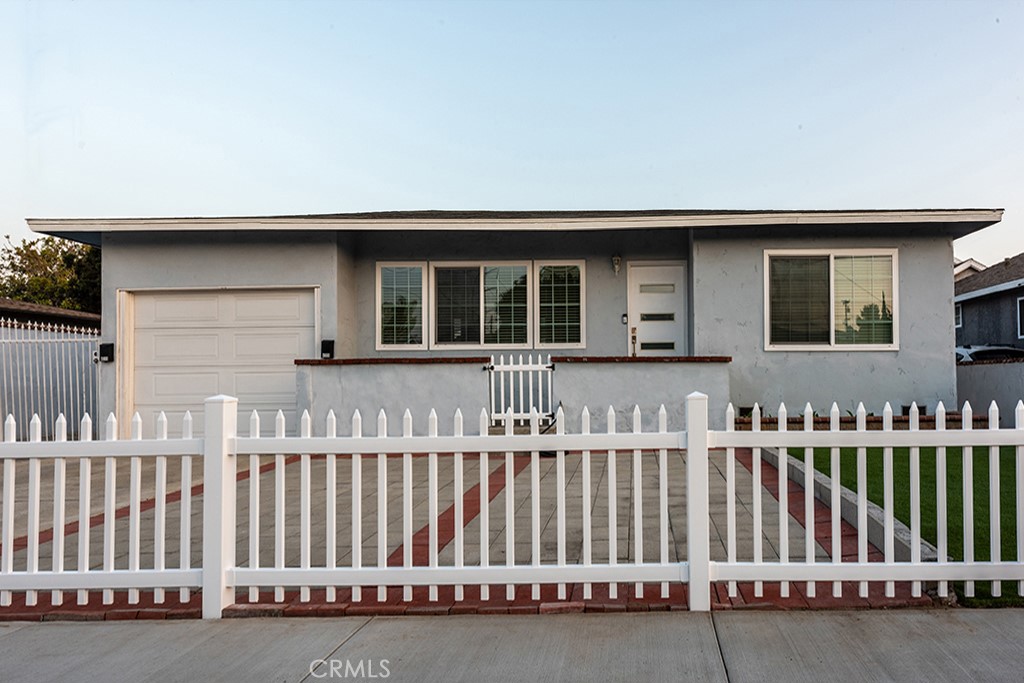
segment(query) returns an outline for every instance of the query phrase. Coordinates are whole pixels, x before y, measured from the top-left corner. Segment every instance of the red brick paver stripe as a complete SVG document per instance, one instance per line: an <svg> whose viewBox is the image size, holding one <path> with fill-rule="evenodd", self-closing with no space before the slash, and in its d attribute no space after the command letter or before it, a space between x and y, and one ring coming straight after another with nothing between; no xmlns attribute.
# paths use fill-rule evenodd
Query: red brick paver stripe
<svg viewBox="0 0 1024 683"><path fill-rule="evenodd" d="M105 513L101 512L90 516L87 528L91 529L102 525L105 518ZM27 548L28 534L14 538L13 543L13 553ZM140 501L139 509L140 514L156 507L157 498L153 497ZM64 529L65 538L78 532L80 527L80 519L65 524ZM53 527L39 532L39 542L40 546L53 540ZM114 515L115 520L125 518L130 515L130 504L115 508ZM180 502L183 492L179 489L168 493L165 497L165 504ZM259 470L260 475L272 471L276 463L272 461L261 466ZM194 484L191 489L191 496L203 495L203 484ZM236 475L237 482L249 479L251 472L247 468ZM301 456L293 455L286 458L285 466L299 461Z"/></svg>
<svg viewBox="0 0 1024 683"><path fill-rule="evenodd" d="M454 503L438 515L437 523L438 543L438 552L443 551L455 538L455 508ZM429 562L429 550L430 526L429 522L412 535L412 566L426 566ZM476 484L463 494L463 506L464 526L469 524L479 515L481 508L480 485ZM503 461L489 476L488 481L489 498L487 502L494 500L505 488L505 462ZM387 559L387 567L399 567L403 565L404 544L400 544ZM514 455L513 477L518 476L530 462L530 455ZM476 454L467 454L471 457Z"/></svg>
<svg viewBox="0 0 1024 683"><path fill-rule="evenodd" d="M830 608L841 609L879 607L920 607L933 606L933 600L925 594L916 598L911 595L910 582L896 582L896 593L894 598L885 598L883 582L870 582L868 598L859 598L859 581L842 581L842 597L832 597L832 581L816 582L815 598L807 598L805 590L806 582L790 581L790 597L781 598L779 582L763 582L763 597L754 598L752 583L738 583L738 596L730 598L725 584L717 584L712 596L714 609L744 608L823 609ZM814 505L814 536L817 543L831 553L831 508L815 498ZM789 476L787 482L789 515L806 529L804 490L801 477ZM845 520L840 520L840 529L842 560L856 562L858 557L858 530ZM779 471L763 458L761 464L762 486L778 501ZM752 449L736 449L736 460L749 471L753 471ZM884 553L868 542L868 562L884 562ZM804 542L802 536L794 542Z"/></svg>

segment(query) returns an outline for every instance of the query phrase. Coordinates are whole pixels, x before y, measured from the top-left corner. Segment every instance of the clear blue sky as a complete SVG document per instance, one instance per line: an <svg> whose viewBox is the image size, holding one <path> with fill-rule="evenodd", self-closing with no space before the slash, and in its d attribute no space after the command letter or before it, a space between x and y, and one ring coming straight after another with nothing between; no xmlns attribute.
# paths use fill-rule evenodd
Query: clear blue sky
<svg viewBox="0 0 1024 683"><path fill-rule="evenodd" d="M1024 5L1020 2L335 2L4 1L0 13L0 232L25 237L24 216L233 215L401 209L802 208L1006 207L1003 225L957 242L957 254L989 262L1024 251Z"/></svg>

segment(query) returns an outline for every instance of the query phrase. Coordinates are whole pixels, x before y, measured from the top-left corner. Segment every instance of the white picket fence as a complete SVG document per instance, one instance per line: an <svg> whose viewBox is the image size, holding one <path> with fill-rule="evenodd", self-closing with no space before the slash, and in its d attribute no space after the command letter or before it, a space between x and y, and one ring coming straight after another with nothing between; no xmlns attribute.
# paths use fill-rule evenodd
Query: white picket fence
<svg viewBox="0 0 1024 683"><path fill-rule="evenodd" d="M521 353L517 360L512 354L492 358L489 366L490 412L493 424L503 423L507 418L510 411L513 420L522 423L529 421L532 412L536 411L542 421L549 422L554 419L555 409L553 402L553 381L554 367L548 354L546 361L540 353L534 360L534 354L529 354L525 359Z"/></svg>
<svg viewBox="0 0 1024 683"><path fill-rule="evenodd" d="M437 600L439 586L454 586L455 601L465 599L465 586L479 586L481 600L490 600L489 586L504 584L510 601L517 585L530 585L535 600L542 584L557 584L559 600L567 599L566 583L583 583L585 600L595 584L606 584L613 598L619 583L632 583L637 596L654 583L666 597L671 583L687 583L690 609L709 610L711 582L754 582L758 594L766 582L780 582L783 596L793 581L807 582L807 595L813 596L815 582L831 582L838 596L843 581L859 581L862 596L869 582L883 582L890 596L896 581L909 581L918 595L923 581L937 581L943 594L951 581L990 581L995 595L1002 580L1024 582L1024 404L1018 404L1015 429L1000 429L993 409L988 430L972 430L970 405L964 407L963 429L945 429L945 410L940 406L935 430L920 430L915 406L907 431L893 431L891 409L885 410L883 430L867 431L864 407L858 411L856 431L840 431L839 409L832 406L829 431L815 431L809 405L800 431L788 431L785 406L779 406L778 431L764 431L756 408L751 431L737 431L730 406L724 431L708 430L707 396L695 392L686 399L687 431L669 431L663 407L656 432L643 432L638 408L631 433L617 433L611 408L605 431L592 434L590 415L584 411L579 433L569 433L559 410L554 433L540 433L538 413L533 412L530 434L512 434L512 415L506 415L504 434L489 436L490 416L480 413L477 434L466 434L461 413L453 416L450 435L441 435L438 417L431 411L426 435L413 435L411 413L403 415L403 436L387 436L387 415L377 415L375 435L364 434L361 414L352 415L350 434L340 436L333 412L327 418L325 437L312 437L309 416L302 416L298 437L285 437L284 415L278 414L274 438L259 437L259 416L251 416L247 438L237 432L237 400L221 396L206 400L204 439L192 439L188 415L181 439L167 439L166 419L161 418L155 439L141 440L141 419L132 420L132 440L118 441L116 420L106 420L106 441L91 441L85 424L80 442L64 442L65 424L58 419L55 441L42 442L39 419L32 420L28 441L16 441L14 418L7 419L0 454L3 464L2 540L0 551L0 606L11 605L12 592L25 591L27 604L35 604L38 591L53 591L56 602L73 589L83 603L91 590L102 590L109 605L115 589L129 589L129 602L139 601L139 590L152 589L159 604L166 589L178 589L186 601L191 589L202 588L203 618L218 618L242 588L256 601L260 589L273 589L275 601L284 600L284 587L299 587L301 601L309 601L311 588L325 588L328 603L337 599L337 587L351 588L353 603L374 600L361 589L374 586L381 602L388 586L403 586L403 600L412 600L412 586L429 586L429 600ZM761 556L763 509L759 462L765 450L830 448L833 482L830 560L815 561L813 497L806 496L807 533L802 558L790 559L787 459L780 458L778 562ZM884 449L885 511L884 562L867 561L865 486L858 486L858 560L843 562L836 479L842 448L854 448L859 480L864 481L867 448ZM975 561L971 446L989 448L989 490L1000 490L999 446L1016 447L1016 560L1001 559L998 522L990 527L990 561ZM964 558L947 558L945 523L938 526L939 561L921 562L920 448L936 447L939 519L946 520L946 448L964 447ZM93 464L103 461L103 539L99 554L89 547L89 534L77 533L77 559L66 537L69 458L77 463L78 520L90 518ZM893 447L909 447L913 545L911 561L897 561L894 554ZM751 449L754 540L752 561L738 559L736 452ZM711 560L709 458L725 460L727 559ZM202 457L202 553L197 552L192 526L192 459ZM670 501L682 494L685 489L685 560L669 529ZM41 565L41 502L45 490L53 490L49 569ZM442 501L454 505L454 551L443 556L439 541ZM152 481L153 554L142 556L143 505ZM490 465L504 466L504 514L494 518L489 487L499 471ZM127 519L118 527L119 463L129 460ZM529 510L529 557L517 557L517 509ZM542 452L554 452L554 502L541 486ZM414 561L414 528L425 517L429 540L426 559ZM567 556L567 532L582 533L581 555ZM566 459L581 458L579 483L566 480ZM179 473L180 502L168 496L168 472ZM554 517L554 545L542 533L542 511ZM400 543L388 543L389 517L402 523ZM591 479L592 465L608 464L600 488ZM990 520L1000 519L1000 496L990 496ZM657 494L645 503L644 479L656 481ZM645 556L644 538L658 538L657 552ZM470 525L465 505L479 502L479 515ZM16 552L16 528L25 531L24 552ZM290 537L287 519L299 518L298 538ZM262 507L272 510L273 537L268 532ZM426 459L426 486L413 484ZM297 496L288 462L298 461ZM617 517L626 509L633 524L626 530ZM401 500L400 512L388 503L389 491ZM369 556L368 536L375 536L376 558ZM504 533L504 553L494 542L499 529ZM43 463L53 479L43 484ZM608 538L593 537L604 526ZM401 563L391 560L401 547Z"/></svg>
<svg viewBox="0 0 1024 683"><path fill-rule="evenodd" d="M13 414L20 425L27 426L33 414L38 413L42 419L46 438L52 438L51 428L61 413L71 420L72 430L76 429L86 414L95 414L96 398L98 387L98 369L92 357L99 339L100 330L85 327L40 323L26 323L0 318L0 415Z"/></svg>

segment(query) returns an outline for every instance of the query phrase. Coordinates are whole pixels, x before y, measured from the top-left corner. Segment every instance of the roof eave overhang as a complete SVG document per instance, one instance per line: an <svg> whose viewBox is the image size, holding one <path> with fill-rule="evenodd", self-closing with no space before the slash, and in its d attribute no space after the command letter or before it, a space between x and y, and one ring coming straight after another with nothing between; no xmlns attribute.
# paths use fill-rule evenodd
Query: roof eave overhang
<svg viewBox="0 0 1024 683"><path fill-rule="evenodd" d="M979 228L1001 221L1002 209L959 209L955 210L767 212L682 215L547 218L454 218L379 219L309 216L305 217L107 218L31 218L26 220L33 231L48 234L119 232L241 230L308 231L332 230L353 231L460 231L522 231L577 230L581 231L674 228L716 228L783 225L919 224L923 223L976 224Z"/></svg>
<svg viewBox="0 0 1024 683"><path fill-rule="evenodd" d="M954 302L959 303L970 300L984 297L999 293L1024 287L1024 278L1014 280L971 291L954 296Z"/></svg>

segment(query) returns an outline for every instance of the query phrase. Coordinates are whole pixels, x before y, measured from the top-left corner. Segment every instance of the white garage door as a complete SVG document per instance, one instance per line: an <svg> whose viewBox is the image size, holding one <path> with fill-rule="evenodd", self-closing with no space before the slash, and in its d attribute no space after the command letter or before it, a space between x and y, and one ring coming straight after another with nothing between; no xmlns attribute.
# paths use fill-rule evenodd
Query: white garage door
<svg viewBox="0 0 1024 683"><path fill-rule="evenodd" d="M134 298L134 409L142 416L144 436L152 436L159 411L167 412L172 436L180 434L181 420L187 409L192 412L196 436L203 432L203 399L220 393L239 398L239 433L248 434L248 416L253 409L259 411L263 433L272 433L274 416L279 408L285 411L290 433L295 429L295 358L315 358L315 303L313 289L286 289L282 290L226 290L137 293Z"/></svg>

